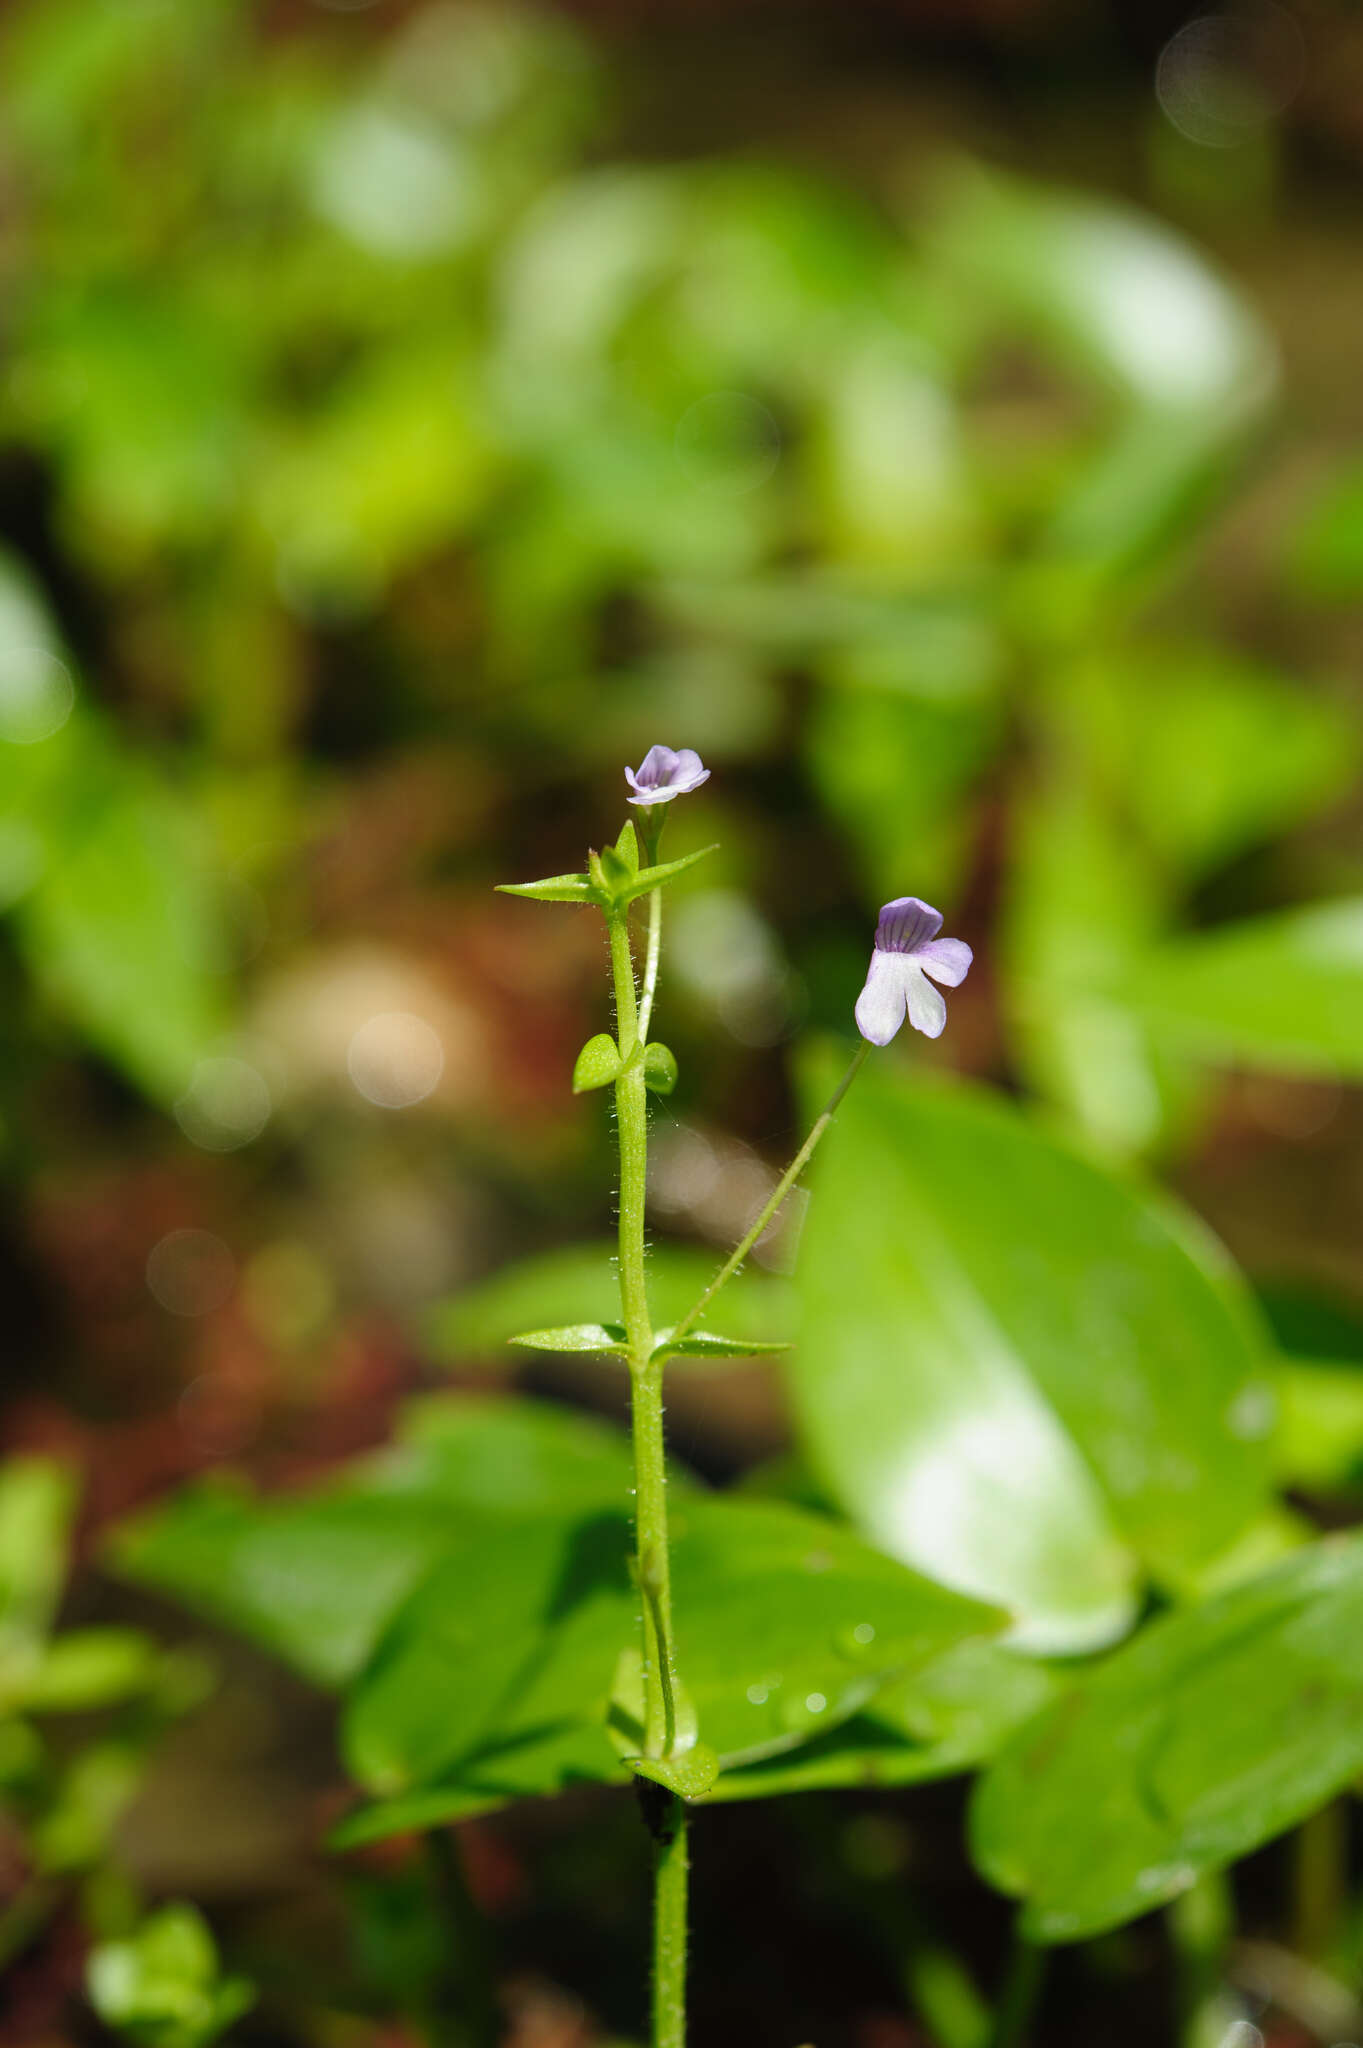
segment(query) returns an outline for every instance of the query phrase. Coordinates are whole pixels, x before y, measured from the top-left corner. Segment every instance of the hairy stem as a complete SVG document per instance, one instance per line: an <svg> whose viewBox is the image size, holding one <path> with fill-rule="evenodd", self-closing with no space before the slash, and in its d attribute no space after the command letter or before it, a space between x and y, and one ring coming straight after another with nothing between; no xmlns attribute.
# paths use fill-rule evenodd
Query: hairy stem
<svg viewBox="0 0 1363 2048"><path fill-rule="evenodd" d="M655 1904L653 1962L653 2048L686 2048L686 1999L687 1898L689 1865L685 1802L674 1795L660 1825L655 1868Z"/></svg>
<svg viewBox="0 0 1363 2048"><path fill-rule="evenodd" d="M784 1202L801 1175L870 1051L869 1043L863 1041L858 1047L844 1075L791 1163L745 1235L687 1314L671 1333L670 1342L675 1342L685 1336L702 1317L717 1294L743 1263Z"/></svg>
<svg viewBox="0 0 1363 2048"><path fill-rule="evenodd" d="M666 1759L676 1745L678 1680L672 1627L662 1392L663 1361L653 1361L654 1336L648 1308L645 1269L645 1221L647 1106L642 1060L629 1066L630 1056L641 1045L656 983L662 914L651 908L644 1016L639 1010L628 928L623 913L608 917L619 1048L627 1065L615 1085L620 1154L619 1269L622 1316L629 1347L635 1475L636 1575L642 1602L644 1755ZM685 1967L688 1865L685 1802L668 1794L659 1828L654 1903L653 2048L685 2048Z"/></svg>

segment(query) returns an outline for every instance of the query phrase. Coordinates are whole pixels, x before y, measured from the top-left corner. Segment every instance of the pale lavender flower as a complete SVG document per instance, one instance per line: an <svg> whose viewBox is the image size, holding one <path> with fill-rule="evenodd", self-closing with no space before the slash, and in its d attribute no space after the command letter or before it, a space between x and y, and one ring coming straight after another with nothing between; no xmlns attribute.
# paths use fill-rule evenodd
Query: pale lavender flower
<svg viewBox="0 0 1363 2048"><path fill-rule="evenodd" d="M941 913L912 895L885 904L880 913L869 972L854 1010L858 1030L871 1044L886 1046L902 1026L906 1015L915 1029L934 1039L942 1033L946 1020L945 999L926 977L953 988L963 981L974 959L970 946L961 940L938 937L943 921Z"/></svg>
<svg viewBox="0 0 1363 2048"><path fill-rule="evenodd" d="M689 748L675 750L656 743L649 750L637 771L625 768L626 779L636 793L628 799L631 804L645 806L668 802L677 796L694 790L709 778L710 771L705 769L697 752Z"/></svg>

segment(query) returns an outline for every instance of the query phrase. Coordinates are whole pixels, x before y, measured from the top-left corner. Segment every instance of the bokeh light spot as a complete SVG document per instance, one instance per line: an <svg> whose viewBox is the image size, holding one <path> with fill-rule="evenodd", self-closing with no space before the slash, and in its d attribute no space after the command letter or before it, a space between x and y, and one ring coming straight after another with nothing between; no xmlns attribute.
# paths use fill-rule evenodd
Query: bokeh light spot
<svg viewBox="0 0 1363 2048"><path fill-rule="evenodd" d="M408 1108L429 1096L438 1084L444 1068L445 1054L441 1038L429 1022L409 1012L384 1012L370 1018L354 1034L347 1053L347 1067L354 1086L368 1100L383 1108Z"/></svg>
<svg viewBox="0 0 1363 2048"><path fill-rule="evenodd" d="M1156 67L1156 94L1167 120L1189 140L1208 148L1235 148L1252 139L1286 109L1305 81L1305 50L1299 24L1285 9L1266 4L1199 18L1187 23L1165 45Z"/></svg>
<svg viewBox="0 0 1363 2048"><path fill-rule="evenodd" d="M188 1318L207 1316L223 1306L233 1291L236 1278L235 1261L226 1243L217 1234L198 1228L178 1228L166 1234L152 1248L146 1261L146 1286L156 1301L171 1314Z"/></svg>
<svg viewBox="0 0 1363 2048"><path fill-rule="evenodd" d="M0 647L0 739L19 745L31 745L50 737L66 723L75 705L75 689L70 672L59 659L41 646Z"/></svg>
<svg viewBox="0 0 1363 2048"><path fill-rule="evenodd" d="M216 1152L232 1151L252 1141L262 1131L272 1111L271 1093L263 1074L248 1062L230 1054L207 1057L196 1063L187 1091L174 1105L175 1115L185 1136L203 1149Z"/></svg>

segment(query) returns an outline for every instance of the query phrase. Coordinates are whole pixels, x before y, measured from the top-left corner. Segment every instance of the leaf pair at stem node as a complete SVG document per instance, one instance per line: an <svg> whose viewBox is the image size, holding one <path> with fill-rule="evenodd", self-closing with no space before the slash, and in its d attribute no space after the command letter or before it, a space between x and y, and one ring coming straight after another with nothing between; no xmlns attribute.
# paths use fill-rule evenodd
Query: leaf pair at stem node
<svg viewBox="0 0 1363 2048"><path fill-rule="evenodd" d="M646 1088L661 1095L671 1095L678 1077L677 1061L671 1050L659 1041L642 1046L637 1041L629 1054L623 1057L615 1039L608 1033L599 1033L589 1040L580 1051L573 1070L572 1088L575 1095L611 1084L642 1063Z"/></svg>

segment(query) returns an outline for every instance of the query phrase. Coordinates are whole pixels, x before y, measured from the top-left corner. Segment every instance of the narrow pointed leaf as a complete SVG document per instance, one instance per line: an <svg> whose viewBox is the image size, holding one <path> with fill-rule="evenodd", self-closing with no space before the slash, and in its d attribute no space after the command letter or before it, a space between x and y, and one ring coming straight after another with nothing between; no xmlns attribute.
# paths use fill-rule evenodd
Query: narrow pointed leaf
<svg viewBox="0 0 1363 2048"><path fill-rule="evenodd" d="M629 1348L624 1327L618 1324L580 1323L512 1335L507 1341L520 1347L553 1352L624 1353Z"/></svg>
<svg viewBox="0 0 1363 2048"><path fill-rule="evenodd" d="M727 1357L744 1357L783 1352L791 1348L788 1342L731 1337L706 1331L692 1331L674 1344L667 1332L659 1331L652 1355L653 1359L675 1355L718 1358Z"/></svg>
<svg viewBox="0 0 1363 2048"><path fill-rule="evenodd" d="M667 884L717 848L718 842L672 861L642 869L636 874L626 888L617 893L617 900L622 906L653 889Z"/></svg>
<svg viewBox="0 0 1363 2048"><path fill-rule="evenodd" d="M637 873L637 861L633 866L610 845L602 849L599 857L602 874L609 889L615 895L628 888Z"/></svg>
<svg viewBox="0 0 1363 2048"><path fill-rule="evenodd" d="M616 857L624 866L632 876L637 874L639 867L639 852L637 836L633 822L627 819L613 850Z"/></svg>
<svg viewBox="0 0 1363 2048"><path fill-rule="evenodd" d="M655 1093L665 1096L673 1093L678 1077L678 1068L675 1056L665 1044L656 1041L649 1044L644 1055L645 1082L648 1089Z"/></svg>
<svg viewBox="0 0 1363 2048"><path fill-rule="evenodd" d="M591 1038L582 1048L575 1063L572 1080L572 1090L575 1094L592 1090L608 1085L618 1078L624 1064L614 1037L607 1033L600 1033Z"/></svg>
<svg viewBox="0 0 1363 2048"><path fill-rule="evenodd" d="M619 1249L612 1240L564 1246L505 1266L486 1279L432 1307L425 1323L425 1340L437 1362L458 1363L472 1356L505 1362L504 1346L509 1332L522 1328L540 1328L582 1318L613 1322L619 1311L618 1279L613 1262ZM724 1320L751 1351L748 1339L768 1340L787 1335L794 1323L794 1300L790 1282L751 1266L734 1277L724 1292ZM652 1247L649 1260L650 1290L660 1327L673 1326L685 1315L714 1274L717 1256L694 1246L663 1243Z"/></svg>
<svg viewBox="0 0 1363 2048"><path fill-rule="evenodd" d="M525 884L509 884L495 885L498 891L536 900L583 904L597 903L600 899L589 875L568 873Z"/></svg>

